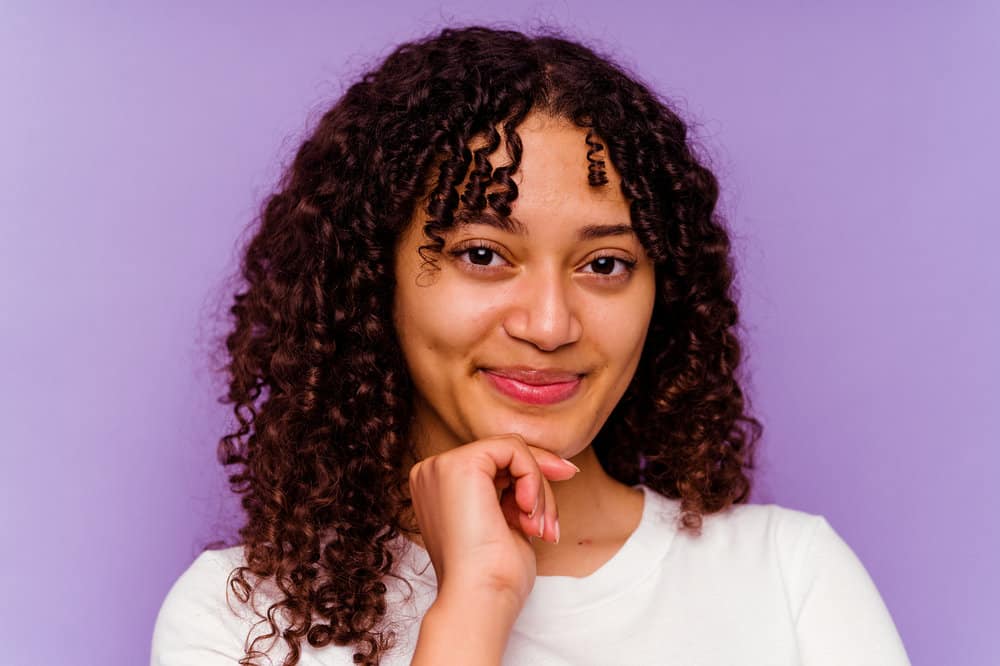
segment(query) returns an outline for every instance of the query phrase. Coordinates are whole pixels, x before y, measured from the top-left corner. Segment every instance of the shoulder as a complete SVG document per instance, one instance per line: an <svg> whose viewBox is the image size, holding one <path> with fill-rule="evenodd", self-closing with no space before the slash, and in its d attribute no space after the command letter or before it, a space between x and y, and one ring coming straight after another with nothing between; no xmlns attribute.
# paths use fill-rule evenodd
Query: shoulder
<svg viewBox="0 0 1000 666"><path fill-rule="evenodd" d="M770 571L781 581L794 612L801 607L813 579L822 568L830 566L851 569L856 575L865 573L853 551L834 529L824 516L772 503L762 504L736 504L720 512L703 515L702 535L693 537L680 535L681 542L696 551L701 558L718 559L719 564L744 569L742 573Z"/></svg>
<svg viewBox="0 0 1000 666"><path fill-rule="evenodd" d="M793 614L797 613L804 600L816 567L821 560L833 557L852 565L857 561L852 551L836 532L824 516L774 504L737 504L722 512L706 518L706 532L714 536L716 541L754 561L758 558L771 561L784 584Z"/></svg>
<svg viewBox="0 0 1000 666"><path fill-rule="evenodd" d="M229 577L235 568L243 564L243 550L241 546L226 549L202 551L171 586L162 603L156 619L153 633L151 666L164 666L199 663L209 665L234 663L245 655L244 644L255 621L255 613L243 604L232 592L229 585Z"/></svg>
<svg viewBox="0 0 1000 666"><path fill-rule="evenodd" d="M248 575L248 583L256 586L249 600L230 583L230 575L246 562L242 545L225 549L202 551L173 584L162 603L154 626L150 666L229 666L245 658L248 646L253 646L255 655L263 658L258 663L280 664L288 656L289 648L281 634L289 625L289 617L283 612L270 614L280 630L274 634L268 620L270 606L278 599L283 597L273 579L256 580ZM337 645L314 648L303 640L299 646L299 665L316 666L320 664L353 664L354 647Z"/></svg>
<svg viewBox="0 0 1000 666"><path fill-rule="evenodd" d="M782 598L791 625L795 628L799 649L806 663L843 663L903 666L909 663L894 622L869 573L855 552L824 516L772 504L739 504L717 513L704 515L702 536L691 537L678 533L679 555L691 562L707 566L735 589L753 589L755 602L759 607L769 591L783 590L774 599Z"/></svg>
<svg viewBox="0 0 1000 666"><path fill-rule="evenodd" d="M740 589L747 588L755 595L776 593L785 598L791 614L797 613L805 597L817 567L831 558L849 562L855 556L823 516L775 504L737 504L715 513L703 514L700 534L680 529L680 501L653 493L654 500L660 507L665 530L670 538L669 559L672 566L691 575Z"/></svg>
<svg viewBox="0 0 1000 666"><path fill-rule="evenodd" d="M754 555L772 560L777 565L798 613L817 576L838 572L857 581L870 582L867 572L852 549L824 516L769 503L771 504L736 504L721 512L705 516L704 529L707 544L723 548L730 553L740 553L752 559Z"/></svg>
<svg viewBox="0 0 1000 666"><path fill-rule="evenodd" d="M181 611L192 611L200 615L206 615L225 604L229 575L237 567L243 564L242 547L238 546L221 550L206 550L200 553L175 581L167 593L160 610L158 621L171 619Z"/></svg>
<svg viewBox="0 0 1000 666"><path fill-rule="evenodd" d="M817 530L828 521L822 516L772 503L766 504L735 504L719 512L705 515L704 525L706 532L719 536L736 535L765 537L780 541L797 540Z"/></svg>
<svg viewBox="0 0 1000 666"><path fill-rule="evenodd" d="M673 545L676 549L697 551L699 558L710 557L716 552L729 566L741 560L759 564L761 559L774 559L790 573L802 559L810 543L819 535L837 537L824 516L773 504L737 504L715 513L703 514L701 531L698 535L680 529L680 500L666 497L654 491L651 495L655 503L661 523L669 523L677 542Z"/></svg>

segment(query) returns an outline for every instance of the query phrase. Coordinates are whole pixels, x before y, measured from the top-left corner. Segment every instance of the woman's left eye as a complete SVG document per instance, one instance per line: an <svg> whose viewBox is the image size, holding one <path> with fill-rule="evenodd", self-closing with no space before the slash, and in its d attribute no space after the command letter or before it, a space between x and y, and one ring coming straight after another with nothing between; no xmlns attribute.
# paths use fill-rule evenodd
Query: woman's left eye
<svg viewBox="0 0 1000 666"><path fill-rule="evenodd" d="M594 273L601 275L612 276L622 275L631 272L636 263L619 257L607 256L602 256L594 259L587 264L586 267L592 268ZM620 269L616 271L616 261Z"/></svg>

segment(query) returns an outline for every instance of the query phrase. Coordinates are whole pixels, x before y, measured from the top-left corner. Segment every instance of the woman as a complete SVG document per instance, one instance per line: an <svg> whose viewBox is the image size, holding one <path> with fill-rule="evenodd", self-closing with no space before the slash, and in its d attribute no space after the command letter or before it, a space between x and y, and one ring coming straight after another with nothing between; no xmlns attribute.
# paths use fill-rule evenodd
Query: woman
<svg viewBox="0 0 1000 666"><path fill-rule="evenodd" d="M891 618L861 563L822 517L771 505L747 505L760 422L749 415L735 373L741 357L728 235L716 215L717 182L689 148L685 124L648 89L591 50L560 38L473 27L402 45L327 112L267 204L241 264L246 287L234 297L235 328L227 338L230 401L241 426L219 445L247 515L240 546L202 553L176 583L161 607L153 640L152 664L284 663L289 664L907 664L907 659Z"/></svg>

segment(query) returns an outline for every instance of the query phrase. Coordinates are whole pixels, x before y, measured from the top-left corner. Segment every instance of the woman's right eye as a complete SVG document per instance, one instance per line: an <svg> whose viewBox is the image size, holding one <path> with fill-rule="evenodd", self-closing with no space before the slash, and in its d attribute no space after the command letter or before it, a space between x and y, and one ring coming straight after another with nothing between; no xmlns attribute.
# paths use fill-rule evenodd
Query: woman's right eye
<svg viewBox="0 0 1000 666"><path fill-rule="evenodd" d="M506 263L497 250L485 245L469 245L452 250L450 254L464 263L479 267L491 267L500 266Z"/></svg>
<svg viewBox="0 0 1000 666"><path fill-rule="evenodd" d="M497 256L493 250L483 247L466 248L465 252L472 263L479 265L491 265L493 258Z"/></svg>

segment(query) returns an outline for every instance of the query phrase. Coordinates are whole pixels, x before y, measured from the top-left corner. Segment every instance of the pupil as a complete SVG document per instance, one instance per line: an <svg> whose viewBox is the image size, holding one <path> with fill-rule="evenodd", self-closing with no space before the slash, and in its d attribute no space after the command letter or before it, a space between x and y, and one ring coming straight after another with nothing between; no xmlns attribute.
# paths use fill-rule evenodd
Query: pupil
<svg viewBox="0 0 1000 666"><path fill-rule="evenodd" d="M603 257L597 259L592 262L596 272L603 274L609 274L613 272L614 264L614 258Z"/></svg>
<svg viewBox="0 0 1000 666"><path fill-rule="evenodd" d="M493 251L486 248L474 248L471 257L474 263L482 265L487 265L491 262Z"/></svg>

